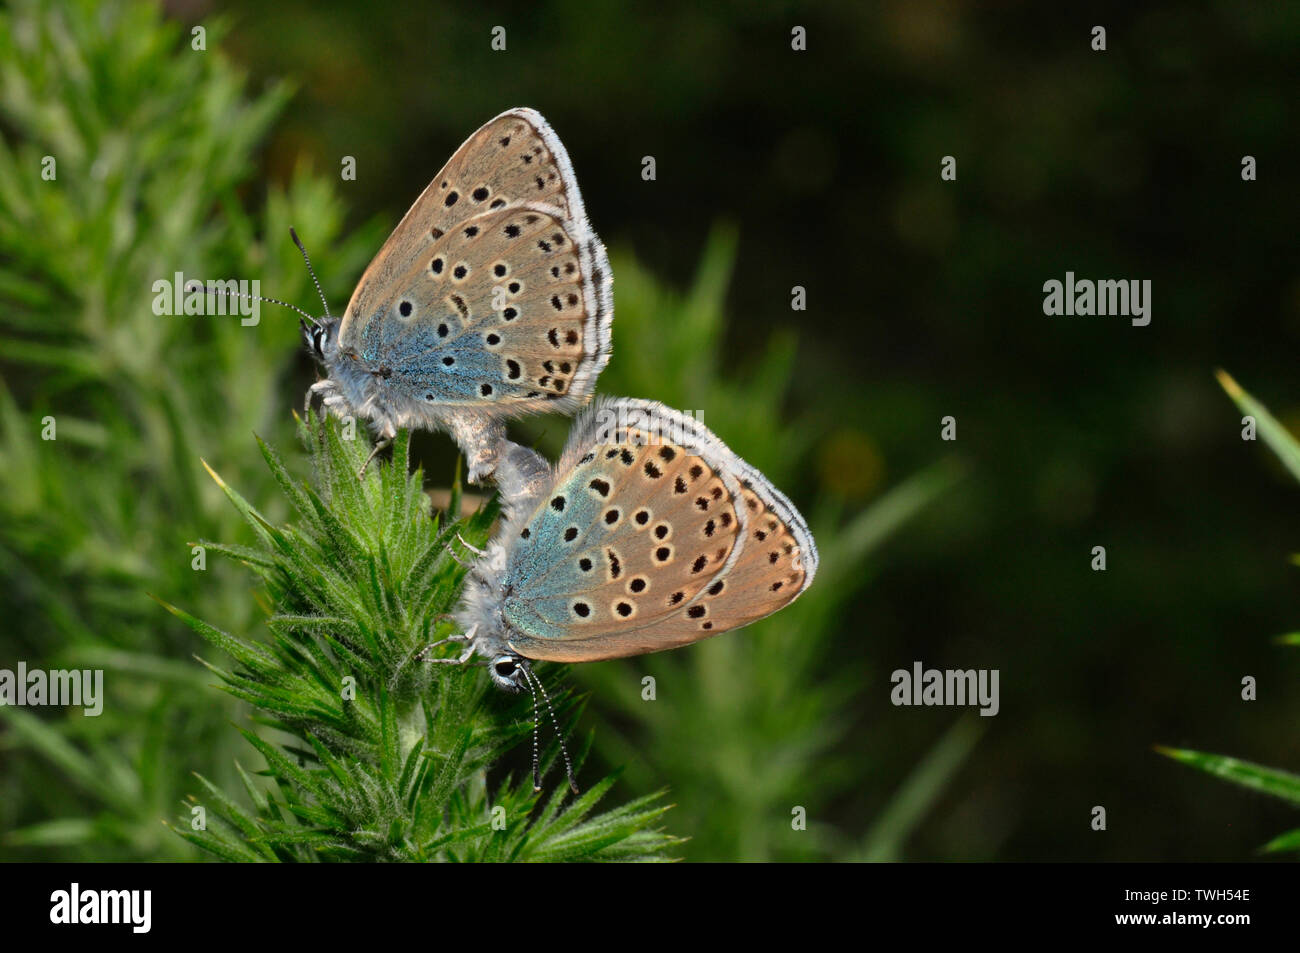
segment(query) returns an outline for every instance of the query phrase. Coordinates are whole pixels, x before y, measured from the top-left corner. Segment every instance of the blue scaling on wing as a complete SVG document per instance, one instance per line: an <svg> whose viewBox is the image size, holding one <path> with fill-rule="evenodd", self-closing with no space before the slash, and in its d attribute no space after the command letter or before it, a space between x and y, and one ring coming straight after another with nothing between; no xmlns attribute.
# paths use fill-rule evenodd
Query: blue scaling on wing
<svg viewBox="0 0 1300 953"><path fill-rule="evenodd" d="M505 615L510 623L528 634L544 638L562 638L581 620L573 615L572 605L574 596L604 582L607 573L601 551L590 548L605 535L599 522L602 503L581 489L582 473L573 473L542 502L540 510L513 541L509 551L503 584L511 596L506 600Z"/></svg>
<svg viewBox="0 0 1300 953"><path fill-rule="evenodd" d="M449 327L450 319L445 319L445 323L425 324L406 328L406 333L396 337L387 351L388 361L393 373L390 385L407 391L416 400L443 402L479 402L501 398L502 385L501 358L486 351L478 335L469 332L454 336L440 334L440 329Z"/></svg>
<svg viewBox="0 0 1300 953"><path fill-rule="evenodd" d="M503 609L503 617L512 628L535 638L556 640L564 638L568 630L566 626L553 623L542 617L535 606L515 599L507 601Z"/></svg>
<svg viewBox="0 0 1300 953"><path fill-rule="evenodd" d="M373 364L378 363L384 344L382 337L384 324L388 323L385 309L381 309L378 313L372 316L363 326L358 348L361 357L365 362Z"/></svg>

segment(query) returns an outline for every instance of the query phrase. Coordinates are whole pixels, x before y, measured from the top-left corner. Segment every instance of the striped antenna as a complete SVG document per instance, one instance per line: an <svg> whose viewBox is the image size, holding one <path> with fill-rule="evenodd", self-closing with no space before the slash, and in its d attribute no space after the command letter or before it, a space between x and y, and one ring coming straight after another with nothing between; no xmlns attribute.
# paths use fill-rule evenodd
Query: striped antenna
<svg viewBox="0 0 1300 953"><path fill-rule="evenodd" d="M570 790L576 795L580 792L573 775L572 765L563 736L550 699L539 677L531 671L531 666L522 658L518 662L534 694L534 706L536 706L536 694L540 690L558 740L565 765ZM536 715L535 713L534 758L534 787L540 791L540 772L538 766L538 756L536 744Z"/></svg>
<svg viewBox="0 0 1300 953"><path fill-rule="evenodd" d="M205 285L204 289L207 294L228 297L233 297L266 302L291 309L299 314L314 326L320 326L317 319L296 306L281 300L265 296L244 293L209 287ZM198 286L196 282L189 287Z"/></svg>
<svg viewBox="0 0 1300 953"><path fill-rule="evenodd" d="M320 283L313 268L308 253L292 225L289 229L292 239L301 253L303 257L310 275L324 307L325 315L326 319L331 319L329 307Z"/></svg>

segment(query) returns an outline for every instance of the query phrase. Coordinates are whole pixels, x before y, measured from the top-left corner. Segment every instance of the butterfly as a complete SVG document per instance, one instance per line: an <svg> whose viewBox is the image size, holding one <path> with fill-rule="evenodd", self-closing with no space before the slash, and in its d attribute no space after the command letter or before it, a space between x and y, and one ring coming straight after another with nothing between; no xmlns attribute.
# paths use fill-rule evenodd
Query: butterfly
<svg viewBox="0 0 1300 953"><path fill-rule="evenodd" d="M468 138L414 203L363 274L341 318L329 317L302 329L308 345L328 374L308 391L308 405L319 395L326 409L340 416L355 414L370 420L383 448L401 426L449 431L467 457L469 481L477 483L494 472L508 417L539 412L573 412L586 403L611 353L612 276L605 248L590 227L569 156L548 123L534 110L518 107L498 115Z"/></svg>
<svg viewBox="0 0 1300 953"><path fill-rule="evenodd" d="M753 622L789 604L808 588L818 568L817 548L804 520L786 497L697 420L650 400L600 399L577 420L557 468L552 469L529 450L515 446L503 458L503 472L516 471L509 508L494 538L470 572L456 620L464 632L442 640L466 645L459 658L427 658L437 662L466 663L476 654L487 660L488 671L499 688L514 692L541 686L530 666L531 661L584 662L632 656L683 646Z"/></svg>

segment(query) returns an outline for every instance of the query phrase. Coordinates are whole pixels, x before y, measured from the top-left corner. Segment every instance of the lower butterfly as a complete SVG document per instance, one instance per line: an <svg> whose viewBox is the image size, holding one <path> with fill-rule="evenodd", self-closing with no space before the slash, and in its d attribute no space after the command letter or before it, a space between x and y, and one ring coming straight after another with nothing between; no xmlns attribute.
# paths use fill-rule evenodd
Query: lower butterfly
<svg viewBox="0 0 1300 953"><path fill-rule="evenodd" d="M577 421L558 466L552 470L523 447L503 456L499 474L511 487L510 510L467 580L463 605L456 615L464 633L443 641L465 643L460 657L432 661L465 663L475 654L485 658L494 683L512 693L541 686L531 671L530 661L582 662L626 657L678 647L734 629L771 614L796 599L813 580L819 559L807 525L787 498L701 424L656 402L608 398L595 404Z"/></svg>

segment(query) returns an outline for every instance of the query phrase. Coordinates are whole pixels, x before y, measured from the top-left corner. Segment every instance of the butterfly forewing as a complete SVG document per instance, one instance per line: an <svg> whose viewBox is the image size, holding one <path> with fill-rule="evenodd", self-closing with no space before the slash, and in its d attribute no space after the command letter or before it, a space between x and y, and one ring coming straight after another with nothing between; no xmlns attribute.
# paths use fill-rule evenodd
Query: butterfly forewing
<svg viewBox="0 0 1300 953"><path fill-rule="evenodd" d="M810 538L790 503L698 424L673 441L632 426L595 434L589 419L576 428L556 481L524 525L511 528L506 578L505 620L513 631L511 646L527 657L560 661L578 661L634 655L682 645L746 624L787 604L807 586L816 557ZM646 409L662 414L674 413L647 402L619 401L601 406Z"/></svg>

